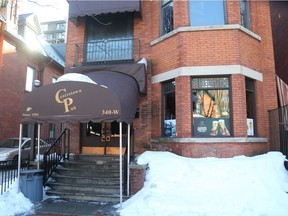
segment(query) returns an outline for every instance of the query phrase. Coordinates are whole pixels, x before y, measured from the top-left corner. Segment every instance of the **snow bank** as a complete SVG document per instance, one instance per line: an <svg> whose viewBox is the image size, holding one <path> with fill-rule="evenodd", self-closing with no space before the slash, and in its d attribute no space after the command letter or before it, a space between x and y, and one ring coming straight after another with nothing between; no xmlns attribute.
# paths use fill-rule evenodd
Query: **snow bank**
<svg viewBox="0 0 288 216"><path fill-rule="evenodd" d="M288 211L288 173L283 164L286 157L278 152L269 152L268 154L252 157L239 156L232 158L224 159L210 158L196 159L181 157L168 152L151 152L147 151L140 156L138 160L138 164L149 164L149 168L146 178L144 188L131 198L123 203L123 208L120 210L121 216L129 216L133 215L142 216L233 216L288 216Z"/></svg>
<svg viewBox="0 0 288 216"><path fill-rule="evenodd" d="M34 205L32 204L30 200L25 197L20 191L20 193L16 192L18 191L18 180L16 180L10 187L7 191L1 195L0 196L0 216L4 216L23 215L26 213L32 211Z"/></svg>

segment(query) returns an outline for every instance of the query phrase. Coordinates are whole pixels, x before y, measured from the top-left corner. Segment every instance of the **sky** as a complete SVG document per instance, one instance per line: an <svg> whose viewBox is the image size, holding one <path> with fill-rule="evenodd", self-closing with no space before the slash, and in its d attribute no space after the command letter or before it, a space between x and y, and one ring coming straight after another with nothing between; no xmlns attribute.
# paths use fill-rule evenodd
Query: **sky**
<svg viewBox="0 0 288 216"><path fill-rule="evenodd" d="M19 2L19 14L32 13L32 12L36 13L40 22L50 20L64 19L68 17L68 6L69 6L66 0L18 0Z"/></svg>
<svg viewBox="0 0 288 216"><path fill-rule="evenodd" d="M144 187L137 193L122 204L122 208L119 211L121 216L130 216L134 215L141 216L245 216L288 216L288 211L288 173L283 164L285 160L285 156L278 152L271 152L262 155L251 157L239 156L232 158L203 158L199 159L182 157L168 152L152 152L148 151L139 156L138 160L138 164L150 164L146 174ZM0 211L0 216L11 216L33 212L33 204L21 193L17 193L17 182L15 182L9 190L0 196L0 209L6 209L7 211ZM45 194L44 189L44 198L48 198Z"/></svg>

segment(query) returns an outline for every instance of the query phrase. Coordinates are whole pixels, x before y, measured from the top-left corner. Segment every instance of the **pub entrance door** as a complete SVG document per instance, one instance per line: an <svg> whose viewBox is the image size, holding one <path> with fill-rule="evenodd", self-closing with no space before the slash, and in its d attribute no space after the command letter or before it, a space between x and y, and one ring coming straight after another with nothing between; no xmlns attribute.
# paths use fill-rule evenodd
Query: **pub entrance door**
<svg viewBox="0 0 288 216"><path fill-rule="evenodd" d="M119 123L115 121L113 122L108 122L94 123L90 122L81 124L81 139L80 141L82 150L82 154L89 154L112 155L119 155L120 151L119 146L119 136L120 138L119 129ZM127 124L123 122L122 131L122 143L123 149L122 148L123 155L126 151L127 141Z"/></svg>

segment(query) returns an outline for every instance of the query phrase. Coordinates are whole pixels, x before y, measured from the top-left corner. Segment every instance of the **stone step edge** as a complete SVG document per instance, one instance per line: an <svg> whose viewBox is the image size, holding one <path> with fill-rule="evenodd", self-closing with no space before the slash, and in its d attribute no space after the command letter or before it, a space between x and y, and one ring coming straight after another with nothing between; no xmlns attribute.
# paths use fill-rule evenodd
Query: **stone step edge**
<svg viewBox="0 0 288 216"><path fill-rule="evenodd" d="M115 202L119 203L120 201L120 197L121 196L117 195L97 194L96 196L91 196L76 194L70 193L72 192L62 191L46 191L46 194L49 196L55 196L66 199L77 200L96 201L111 202ZM123 201L124 201L128 200L131 196L122 196Z"/></svg>
<svg viewBox="0 0 288 216"><path fill-rule="evenodd" d="M110 189L119 189L120 184L112 185L95 185L91 186L91 184L87 185L89 184L84 184L72 183L72 184L60 182L49 182L45 185L49 187L49 185L58 186L66 186L75 187L75 188L79 187L83 188L84 187L89 188L93 188ZM123 186L124 188L124 183Z"/></svg>

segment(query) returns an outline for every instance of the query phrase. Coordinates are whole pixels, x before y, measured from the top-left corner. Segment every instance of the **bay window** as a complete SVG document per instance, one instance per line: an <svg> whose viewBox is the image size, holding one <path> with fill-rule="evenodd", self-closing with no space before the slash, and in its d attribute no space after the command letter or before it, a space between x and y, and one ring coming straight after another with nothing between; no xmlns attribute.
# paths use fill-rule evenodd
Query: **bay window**
<svg viewBox="0 0 288 216"><path fill-rule="evenodd" d="M192 78L192 95L193 123L193 136L210 137L214 137L231 136L230 108L230 85L228 77L218 77L216 78Z"/></svg>
<svg viewBox="0 0 288 216"><path fill-rule="evenodd" d="M246 90L246 101L247 119L247 135L250 136L254 136L255 134L256 113L255 108L256 110L255 97L255 89L254 80L253 80L246 78L245 82Z"/></svg>
<svg viewBox="0 0 288 216"><path fill-rule="evenodd" d="M161 3L161 25L160 34L163 35L168 33L172 31L173 29L173 1L169 0L162 0Z"/></svg>
<svg viewBox="0 0 288 216"><path fill-rule="evenodd" d="M226 22L226 7L225 0L190 0L189 3L190 26L200 26L219 25L224 25Z"/></svg>
<svg viewBox="0 0 288 216"><path fill-rule="evenodd" d="M249 29L250 29L250 23L249 6L249 1L247 0L240 0L240 9L241 21L241 25L246 28Z"/></svg>
<svg viewBox="0 0 288 216"><path fill-rule="evenodd" d="M176 118L175 99L175 80L171 80L162 84L162 92L163 116L164 121L163 122L163 136L166 137L175 137L176 135Z"/></svg>

